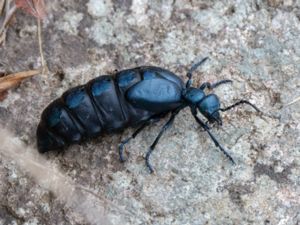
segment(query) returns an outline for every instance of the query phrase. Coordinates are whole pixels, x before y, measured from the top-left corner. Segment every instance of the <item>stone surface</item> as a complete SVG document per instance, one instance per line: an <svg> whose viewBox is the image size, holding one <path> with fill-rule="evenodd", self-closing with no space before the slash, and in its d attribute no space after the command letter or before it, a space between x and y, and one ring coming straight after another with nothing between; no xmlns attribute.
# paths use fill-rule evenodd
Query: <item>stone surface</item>
<svg viewBox="0 0 300 225"><path fill-rule="evenodd" d="M142 1L132 0L80 1L48 1L48 15L43 24L44 53L50 70L48 75L37 76L27 80L11 91L6 99L0 103L0 145L0 224L215 224L281 224L292 225L300 223L300 120L299 101L291 105L287 104L300 96L300 1L184 1ZM145 167L143 157L163 124L163 120L148 128L127 146L128 160L124 165L118 162L117 144L132 133L134 129L129 129L120 134L106 135L95 140L70 147L63 153L37 154L35 133L41 112L48 103L58 97L68 88L84 83L100 74L109 74L117 70L143 65L156 65L172 70L184 79L186 71L192 64L206 56L211 58L195 73L194 86L206 81L214 81L226 78L234 81L232 85L223 85L214 91L226 106L242 98L247 99L258 106L266 114L262 117L246 106L223 113L223 126L212 131L238 163L234 167L216 148L205 132L201 131L188 110L182 111L176 119L173 127L163 136L151 159L156 171L154 175L150 175ZM36 20L30 16L18 11L15 22L8 29L6 45L0 51L0 72L16 72L40 67L40 59L36 34Z"/></svg>

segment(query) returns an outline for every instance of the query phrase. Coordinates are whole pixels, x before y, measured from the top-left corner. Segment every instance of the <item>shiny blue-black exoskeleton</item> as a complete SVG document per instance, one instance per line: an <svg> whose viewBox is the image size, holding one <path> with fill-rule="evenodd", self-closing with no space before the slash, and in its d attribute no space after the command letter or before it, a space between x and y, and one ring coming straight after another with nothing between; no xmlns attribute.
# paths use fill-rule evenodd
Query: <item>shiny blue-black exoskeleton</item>
<svg viewBox="0 0 300 225"><path fill-rule="evenodd" d="M37 144L39 152L43 153L52 150L61 149L73 143L78 143L84 140L98 136L104 132L113 132L118 131L130 126L138 128L131 136L120 143L119 148L120 160L124 161L123 151L125 145L148 125L170 113L170 117L161 130L146 154L146 165L152 173L153 169L149 161L149 158L160 138L167 128L171 126L177 114L185 107L190 107L193 117L208 134L218 148L234 163L233 159L219 143L211 132L208 123L216 123L222 126L222 122L219 111L226 111L240 104L248 104L258 111L257 107L244 99L226 108L220 108L220 102L218 97L214 94L205 95L205 88L212 89L222 84L230 82L232 80L223 80L213 84L206 82L197 88L191 87L192 81L192 73L208 58L205 58L191 67L187 74L188 80L185 85L180 78L170 71L157 67L147 66L130 69L117 72L115 76L100 76L84 85L73 88L67 91L59 98L51 103L43 112L37 130ZM197 110L208 120L205 123L197 114Z"/></svg>

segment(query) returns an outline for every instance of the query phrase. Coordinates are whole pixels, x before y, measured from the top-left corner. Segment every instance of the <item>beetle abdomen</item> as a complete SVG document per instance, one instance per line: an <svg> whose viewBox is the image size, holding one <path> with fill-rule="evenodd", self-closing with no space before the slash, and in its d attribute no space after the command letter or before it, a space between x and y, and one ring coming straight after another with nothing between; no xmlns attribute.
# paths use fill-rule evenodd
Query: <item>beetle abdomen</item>
<svg viewBox="0 0 300 225"><path fill-rule="evenodd" d="M153 79L157 78L171 81L172 83L176 83L179 87L183 87L182 80L169 71L154 67L139 67L133 69L125 70L118 72L115 77L106 75L98 77L90 81L85 85L75 87L65 92L61 97L50 104L44 111L39 125L37 130L38 148L40 152L44 152L55 149L59 149L69 144L78 143L85 139L97 136L103 132L111 132L125 128L129 126L134 126L156 114L157 110L146 109L143 107L137 107L129 102L126 98L126 94L131 87L144 80Z"/></svg>

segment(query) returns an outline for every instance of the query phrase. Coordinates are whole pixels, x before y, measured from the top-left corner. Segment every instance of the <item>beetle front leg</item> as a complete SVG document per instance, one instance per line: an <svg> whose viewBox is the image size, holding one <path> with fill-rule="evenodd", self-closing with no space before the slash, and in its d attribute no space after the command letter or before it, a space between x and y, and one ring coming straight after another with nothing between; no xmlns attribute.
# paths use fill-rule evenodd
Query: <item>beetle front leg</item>
<svg viewBox="0 0 300 225"><path fill-rule="evenodd" d="M197 116L196 112L192 110L192 113L195 119L201 126L209 135L213 142L214 142L215 146L219 148L224 154L234 165L236 164L232 157L230 155L222 146L217 140L214 136L210 131L207 125Z"/></svg>

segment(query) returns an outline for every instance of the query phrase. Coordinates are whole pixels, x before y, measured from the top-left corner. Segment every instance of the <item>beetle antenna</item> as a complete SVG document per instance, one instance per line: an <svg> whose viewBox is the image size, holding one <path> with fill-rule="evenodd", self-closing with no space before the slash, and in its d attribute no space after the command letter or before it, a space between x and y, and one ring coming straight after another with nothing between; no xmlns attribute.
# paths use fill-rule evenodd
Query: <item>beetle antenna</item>
<svg viewBox="0 0 300 225"><path fill-rule="evenodd" d="M209 57L205 57L205 58L200 61L201 62L196 63L193 65L192 66L187 73L188 81L186 83L186 88L189 88L191 86L192 82L192 73L200 66L208 59L209 59Z"/></svg>
<svg viewBox="0 0 300 225"><path fill-rule="evenodd" d="M224 79L224 80L219 81L215 83L206 82L202 84L201 85L199 88L199 89L204 90L206 88L210 89L211 90L219 86L220 85L227 83L232 83L233 81L228 79Z"/></svg>

